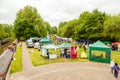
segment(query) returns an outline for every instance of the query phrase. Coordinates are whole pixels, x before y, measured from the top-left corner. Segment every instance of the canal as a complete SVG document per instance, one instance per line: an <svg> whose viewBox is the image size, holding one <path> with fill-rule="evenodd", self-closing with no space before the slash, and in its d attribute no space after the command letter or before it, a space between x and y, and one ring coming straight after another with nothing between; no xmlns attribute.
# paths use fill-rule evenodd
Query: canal
<svg viewBox="0 0 120 80"><path fill-rule="evenodd" d="M0 56L2 54L7 47L9 45L15 40L11 38L12 39L8 40L10 41L2 45L0 45Z"/></svg>

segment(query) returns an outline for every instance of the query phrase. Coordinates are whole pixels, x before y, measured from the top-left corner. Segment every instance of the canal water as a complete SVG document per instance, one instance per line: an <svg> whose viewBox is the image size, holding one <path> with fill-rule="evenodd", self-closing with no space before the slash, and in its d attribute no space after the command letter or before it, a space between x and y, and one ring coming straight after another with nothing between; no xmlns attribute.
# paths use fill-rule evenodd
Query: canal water
<svg viewBox="0 0 120 80"><path fill-rule="evenodd" d="M0 55L4 52L8 45L9 45L15 40L11 39L10 40L10 41L5 44L1 45L0 46Z"/></svg>

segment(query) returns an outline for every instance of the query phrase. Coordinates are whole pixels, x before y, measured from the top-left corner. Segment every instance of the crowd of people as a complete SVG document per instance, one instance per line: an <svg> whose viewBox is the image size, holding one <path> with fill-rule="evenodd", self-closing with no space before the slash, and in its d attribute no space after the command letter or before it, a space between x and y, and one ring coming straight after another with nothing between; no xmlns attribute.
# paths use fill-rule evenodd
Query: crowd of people
<svg viewBox="0 0 120 80"><path fill-rule="evenodd" d="M111 73L114 74L115 79L116 78L118 78L118 74L120 73L120 68L117 63L114 62L114 60L112 60L110 65L111 67Z"/></svg>

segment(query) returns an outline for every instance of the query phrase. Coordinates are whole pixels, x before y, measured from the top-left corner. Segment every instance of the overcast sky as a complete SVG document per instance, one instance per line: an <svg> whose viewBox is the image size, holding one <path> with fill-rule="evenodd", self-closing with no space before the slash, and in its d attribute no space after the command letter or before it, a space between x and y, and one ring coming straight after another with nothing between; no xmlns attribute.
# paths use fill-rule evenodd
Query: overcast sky
<svg viewBox="0 0 120 80"><path fill-rule="evenodd" d="M60 22L67 21L77 18L78 18L79 15L84 11L92 11L92 10L97 8L98 10L103 11L104 11L109 14L116 14L120 13L120 0L0 0L0 23L4 23L13 24L14 21L16 17L16 13L18 12L20 8L22 8L27 5L30 5L37 8L38 11L43 19L48 22L53 26L53 25L57 26Z"/></svg>

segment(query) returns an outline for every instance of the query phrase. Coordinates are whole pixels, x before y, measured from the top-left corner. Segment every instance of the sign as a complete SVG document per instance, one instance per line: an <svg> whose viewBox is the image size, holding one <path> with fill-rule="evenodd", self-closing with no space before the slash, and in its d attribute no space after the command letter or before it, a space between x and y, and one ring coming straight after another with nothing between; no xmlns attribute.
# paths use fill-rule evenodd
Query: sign
<svg viewBox="0 0 120 80"><path fill-rule="evenodd" d="M71 58L77 58L77 46L72 46L71 48L70 55L71 53Z"/></svg>

